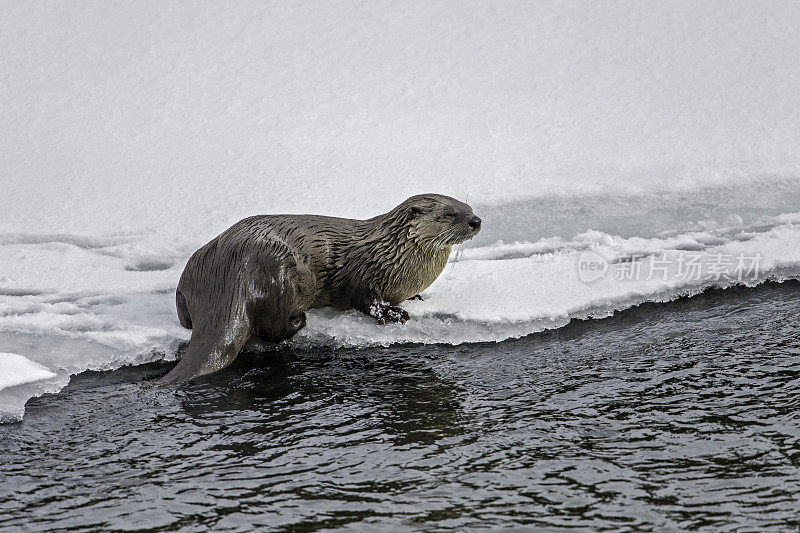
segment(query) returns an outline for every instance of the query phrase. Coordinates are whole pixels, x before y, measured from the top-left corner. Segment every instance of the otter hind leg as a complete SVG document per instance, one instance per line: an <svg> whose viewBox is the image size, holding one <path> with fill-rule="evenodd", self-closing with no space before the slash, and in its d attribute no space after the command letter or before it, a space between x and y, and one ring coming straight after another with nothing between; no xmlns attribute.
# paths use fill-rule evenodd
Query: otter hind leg
<svg viewBox="0 0 800 533"><path fill-rule="evenodd" d="M179 321L182 326L187 329L192 329L192 323L191 318L189 314L188 307L186 300L184 296L180 291L176 291L176 305Z"/></svg>
<svg viewBox="0 0 800 533"><path fill-rule="evenodd" d="M289 321L290 333L291 337L305 327L307 322L307 318L305 313L301 313L290 317Z"/></svg>
<svg viewBox="0 0 800 533"><path fill-rule="evenodd" d="M287 302L263 300L254 303L251 309L251 313L253 317L253 333L264 341L277 343L290 338L306 326L307 320L306 314L302 312L289 316L285 309Z"/></svg>

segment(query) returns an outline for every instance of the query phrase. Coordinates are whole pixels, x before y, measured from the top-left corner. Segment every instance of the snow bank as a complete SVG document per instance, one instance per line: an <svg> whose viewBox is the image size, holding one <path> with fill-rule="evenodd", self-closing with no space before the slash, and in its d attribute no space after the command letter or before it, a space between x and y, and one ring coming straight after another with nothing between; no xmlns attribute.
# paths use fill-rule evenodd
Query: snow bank
<svg viewBox="0 0 800 533"><path fill-rule="evenodd" d="M324 346L339 347L384 345L407 342L456 344L466 342L500 341L563 325L573 318L602 317L645 301L664 301L699 292L707 287L758 283L766 279L784 279L800 275L800 227L795 224L797 213L763 218L758 225L719 228L682 234L624 238L592 229L566 239L555 237L529 243L498 244L455 251L441 277L423 294L424 300L403 303L414 319L406 324L379 325L373 320L354 311L343 313L328 309L310 311L308 325L289 344L296 347ZM56 375L62 378L87 369L106 369L174 357L178 346L189 338L189 332L178 325L174 305L174 286L184 263L157 270L131 270L129 257L107 255L104 248L88 251L73 244L35 243L0 246L0 268L11 275L0 284L0 339L16 351L26 353L28 367L7 367L8 359L0 358L5 377L0 380L0 408L6 405L6 412L21 412L26 397L15 393L19 403L11 406L3 388Z"/></svg>
<svg viewBox="0 0 800 533"><path fill-rule="evenodd" d="M798 175L800 168L800 61L800 7L793 1L565 2L347 2L323 5L316 1L174 2L145 1L120 4L91 0L75 4L35 0L6 4L0 22L0 101L0 175L4 190L0 202L1 232L101 234L155 231L198 238L219 231L247 215L265 212L310 212L358 217L385 211L409 195L431 190L486 205L549 194L643 193L658 190L690 190L700 185L724 185L774 175Z"/></svg>

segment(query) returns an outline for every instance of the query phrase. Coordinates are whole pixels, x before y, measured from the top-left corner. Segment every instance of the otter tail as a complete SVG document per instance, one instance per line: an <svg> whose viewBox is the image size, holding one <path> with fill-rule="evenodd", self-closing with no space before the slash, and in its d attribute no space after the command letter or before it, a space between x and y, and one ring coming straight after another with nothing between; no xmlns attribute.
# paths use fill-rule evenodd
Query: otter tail
<svg viewBox="0 0 800 533"><path fill-rule="evenodd" d="M251 318L247 312L244 305L239 305L238 309L233 307L215 317L199 317L195 322L190 342L186 352L177 365L162 379L162 383L178 383L187 381L197 377L219 371L233 362L241 349L249 338L252 328Z"/></svg>

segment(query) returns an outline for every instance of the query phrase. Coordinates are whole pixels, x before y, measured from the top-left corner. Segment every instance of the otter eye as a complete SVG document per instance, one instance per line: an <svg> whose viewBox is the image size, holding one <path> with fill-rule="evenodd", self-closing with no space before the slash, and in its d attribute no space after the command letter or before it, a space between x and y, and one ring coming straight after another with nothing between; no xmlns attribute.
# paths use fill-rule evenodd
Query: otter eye
<svg viewBox="0 0 800 533"><path fill-rule="evenodd" d="M412 215L417 216L422 214L423 212L422 208L415 206L414 205L411 209L411 211Z"/></svg>

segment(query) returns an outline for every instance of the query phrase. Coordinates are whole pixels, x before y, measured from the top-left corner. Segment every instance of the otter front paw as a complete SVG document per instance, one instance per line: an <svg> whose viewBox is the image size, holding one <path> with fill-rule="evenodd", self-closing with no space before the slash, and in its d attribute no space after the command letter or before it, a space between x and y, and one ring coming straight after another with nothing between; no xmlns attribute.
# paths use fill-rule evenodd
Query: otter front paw
<svg viewBox="0 0 800 533"><path fill-rule="evenodd" d="M380 302L376 301L370 306L369 315L375 318L379 324L385 324L387 321L404 323L410 319L409 313L400 307L392 306L385 302Z"/></svg>

